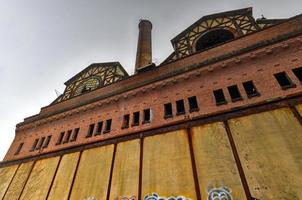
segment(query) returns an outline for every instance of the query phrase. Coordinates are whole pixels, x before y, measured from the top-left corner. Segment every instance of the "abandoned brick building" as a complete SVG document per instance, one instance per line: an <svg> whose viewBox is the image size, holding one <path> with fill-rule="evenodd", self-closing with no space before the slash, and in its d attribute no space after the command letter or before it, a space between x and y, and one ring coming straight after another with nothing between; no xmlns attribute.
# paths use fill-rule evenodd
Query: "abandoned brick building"
<svg viewBox="0 0 302 200"><path fill-rule="evenodd" d="M251 8L236 10L205 16L201 18L171 40L174 50L161 64L155 65L152 61L151 34L152 24L147 20L140 20L135 70L135 74L130 77L119 62L101 63L92 64L65 82L66 88L64 93L47 106L42 108L39 114L26 118L16 126L15 137L4 159L0 164L0 198L6 200L58 200L72 199L79 200L135 200L139 199L152 200L162 199L193 200L251 200L302 199L302 20L302 15L284 19L254 19Z"/></svg>

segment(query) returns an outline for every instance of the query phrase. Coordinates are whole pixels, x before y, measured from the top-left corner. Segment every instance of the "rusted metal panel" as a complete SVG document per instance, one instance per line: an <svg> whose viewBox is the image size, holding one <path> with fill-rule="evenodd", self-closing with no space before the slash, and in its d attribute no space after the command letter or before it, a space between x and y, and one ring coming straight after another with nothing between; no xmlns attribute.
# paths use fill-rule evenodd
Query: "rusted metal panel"
<svg viewBox="0 0 302 200"><path fill-rule="evenodd" d="M239 175L228 138L227 134L222 122L215 123L194 127L192 129L192 140L194 151L201 194L202 194L202 199L207 199L210 192L214 189L221 190L221 191L227 188L234 199L246 199L244 191Z"/></svg>
<svg viewBox="0 0 302 200"><path fill-rule="evenodd" d="M55 157L47 159L41 160L40 160L36 162L28 180L23 191L21 195L20 200L37 200L46 199L51 183L55 174L56 169L60 159L60 157Z"/></svg>
<svg viewBox="0 0 302 200"><path fill-rule="evenodd" d="M162 196L170 197L171 196L184 196L191 199L196 199L196 196L192 169L190 153L187 134L186 130L180 130L160 135L148 137L144 139L143 169L142 178L142 196L155 192Z"/></svg>
<svg viewBox="0 0 302 200"><path fill-rule="evenodd" d="M72 182L76 168L80 152L76 153L68 154L62 157L58 170L48 197L47 199L50 200L55 200L59 199L61 200L68 199L69 191L70 191Z"/></svg>
<svg viewBox="0 0 302 200"><path fill-rule="evenodd" d="M302 150L302 127L289 108L275 110L229 120L229 124L239 155L248 183L252 196L258 199L302 199L302 158L301 154Z"/></svg>
<svg viewBox="0 0 302 200"><path fill-rule="evenodd" d="M140 140L132 140L134 141L123 142L118 144L115 157L112 180L110 194L110 199L121 199L124 197L137 197L138 195L139 168L140 152Z"/></svg>
<svg viewBox="0 0 302 200"><path fill-rule="evenodd" d="M21 164L17 171L15 176L10 185L4 198L4 200L18 200L23 189L29 176L33 166L34 162L27 162L29 163L25 163Z"/></svg>
<svg viewBox="0 0 302 200"><path fill-rule="evenodd" d="M107 192L110 174L111 165L113 153L114 145L110 145L102 147L87 150L83 152L81 158L71 193L70 199L77 200L81 200L89 198L106 199Z"/></svg>

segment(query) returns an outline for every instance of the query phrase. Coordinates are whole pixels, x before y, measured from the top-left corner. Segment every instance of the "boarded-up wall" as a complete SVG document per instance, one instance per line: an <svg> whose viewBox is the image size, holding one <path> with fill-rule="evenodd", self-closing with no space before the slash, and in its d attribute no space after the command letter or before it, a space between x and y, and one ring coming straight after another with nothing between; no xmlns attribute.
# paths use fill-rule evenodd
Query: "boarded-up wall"
<svg viewBox="0 0 302 200"><path fill-rule="evenodd" d="M281 109L252 115L229 120L229 125L235 141L238 151L247 179L252 196L258 199L302 199L302 127L292 113L290 109Z"/></svg>
<svg viewBox="0 0 302 200"><path fill-rule="evenodd" d="M5 194L12 179L16 171L18 166L16 165L14 166L7 167L3 168L0 168L0 199L1 197L2 199Z"/></svg>

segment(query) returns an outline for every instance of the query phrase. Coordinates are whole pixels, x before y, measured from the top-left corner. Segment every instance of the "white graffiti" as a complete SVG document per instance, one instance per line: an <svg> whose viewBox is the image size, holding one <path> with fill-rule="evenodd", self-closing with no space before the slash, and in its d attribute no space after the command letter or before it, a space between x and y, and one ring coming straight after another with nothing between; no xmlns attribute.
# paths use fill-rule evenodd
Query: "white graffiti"
<svg viewBox="0 0 302 200"><path fill-rule="evenodd" d="M136 196L132 195L134 196L129 197L131 198L126 197L122 197L121 200L136 200Z"/></svg>
<svg viewBox="0 0 302 200"><path fill-rule="evenodd" d="M228 188L224 186L218 188L210 187L212 186L208 187L208 200L233 200L231 193L231 190Z"/></svg>
<svg viewBox="0 0 302 200"><path fill-rule="evenodd" d="M84 199L82 200L96 200L96 198L94 197L88 197Z"/></svg>
<svg viewBox="0 0 302 200"><path fill-rule="evenodd" d="M182 196L175 197L171 197L165 198L167 197L161 197L156 193L152 193L152 195L146 195L144 198L144 200L191 200L187 198Z"/></svg>

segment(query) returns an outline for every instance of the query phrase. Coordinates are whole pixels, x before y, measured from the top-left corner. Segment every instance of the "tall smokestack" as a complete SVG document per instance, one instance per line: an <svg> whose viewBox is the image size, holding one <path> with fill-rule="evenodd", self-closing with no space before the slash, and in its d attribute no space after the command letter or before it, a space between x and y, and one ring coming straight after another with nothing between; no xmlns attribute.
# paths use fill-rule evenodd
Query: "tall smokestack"
<svg viewBox="0 0 302 200"><path fill-rule="evenodd" d="M141 20L138 26L139 28L139 34L138 41L136 58L135 73L137 73L139 68L152 64L152 51L151 36L152 24L150 21L146 20L142 19L144 20Z"/></svg>

